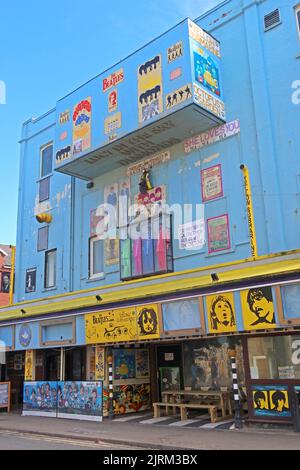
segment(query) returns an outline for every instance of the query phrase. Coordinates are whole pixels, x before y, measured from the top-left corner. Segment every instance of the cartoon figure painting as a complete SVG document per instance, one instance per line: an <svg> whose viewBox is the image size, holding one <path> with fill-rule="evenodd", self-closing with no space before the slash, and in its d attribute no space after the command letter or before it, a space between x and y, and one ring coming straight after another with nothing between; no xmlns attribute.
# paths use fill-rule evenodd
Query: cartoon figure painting
<svg viewBox="0 0 300 470"><path fill-rule="evenodd" d="M285 417L291 416L291 413L289 403L289 399L287 386L268 385L264 386L253 386L252 391L253 399L254 415L258 416Z"/></svg>
<svg viewBox="0 0 300 470"><path fill-rule="evenodd" d="M209 332L214 333L237 331L236 321L234 307L234 297L232 293L225 293L223 294L215 295L206 297L206 301Z"/></svg>

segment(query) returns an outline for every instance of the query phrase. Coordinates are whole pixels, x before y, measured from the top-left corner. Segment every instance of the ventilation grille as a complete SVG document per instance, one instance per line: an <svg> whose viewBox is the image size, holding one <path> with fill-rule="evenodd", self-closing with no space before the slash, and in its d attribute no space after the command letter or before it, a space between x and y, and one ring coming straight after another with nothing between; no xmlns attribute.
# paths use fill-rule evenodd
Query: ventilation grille
<svg viewBox="0 0 300 470"><path fill-rule="evenodd" d="M280 24L281 22L279 9L277 9L264 16L264 23L265 31L266 31Z"/></svg>

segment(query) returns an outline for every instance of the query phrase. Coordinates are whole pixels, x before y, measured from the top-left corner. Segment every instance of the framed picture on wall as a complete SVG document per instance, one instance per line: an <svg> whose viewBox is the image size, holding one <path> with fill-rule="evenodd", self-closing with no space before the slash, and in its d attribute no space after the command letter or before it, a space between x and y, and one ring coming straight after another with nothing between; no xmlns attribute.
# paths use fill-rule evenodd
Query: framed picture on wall
<svg viewBox="0 0 300 470"><path fill-rule="evenodd" d="M4 293L9 293L10 291L10 272L2 272L1 279L1 292Z"/></svg>
<svg viewBox="0 0 300 470"><path fill-rule="evenodd" d="M207 229L208 251L209 253L213 253L218 252L223 250L227 250L231 248L230 242L229 225L228 214L222 214L222 215L214 217L207 219Z"/></svg>
<svg viewBox="0 0 300 470"><path fill-rule="evenodd" d="M29 293L36 292L36 272L37 272L36 268L34 268L26 270L25 290L25 293Z"/></svg>
<svg viewBox="0 0 300 470"><path fill-rule="evenodd" d="M201 181L202 201L205 202L218 198L223 196L223 190L222 179L221 166L220 164L201 170Z"/></svg>

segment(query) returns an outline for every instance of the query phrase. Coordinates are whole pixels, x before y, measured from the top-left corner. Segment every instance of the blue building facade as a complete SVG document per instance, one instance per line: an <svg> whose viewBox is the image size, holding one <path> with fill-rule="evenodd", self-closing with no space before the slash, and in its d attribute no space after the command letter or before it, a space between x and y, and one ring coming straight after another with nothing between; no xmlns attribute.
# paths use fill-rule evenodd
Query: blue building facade
<svg viewBox="0 0 300 470"><path fill-rule="evenodd" d="M186 20L57 102L56 107L40 118L24 123L22 131L15 295L13 307L0 310L0 331L9 351L35 350L37 356L49 351L46 360L48 371L37 368L34 374L45 380L65 371L58 364L63 360L69 380L100 378L94 371L98 348L114 357L115 393L114 400L115 414L142 409L122 397L121 386L141 387L146 397L142 410L162 394L169 369L174 369L173 386L187 389L205 387L231 389L230 364L222 373L222 363L233 345L237 351L240 387L247 399L250 420L291 421L294 389L300 385L300 370L297 357L300 288L298 283L300 226L299 165L299 62L300 58L299 7L298 2L228 0L195 21ZM154 314L157 328L147 335L138 322L144 308ZM32 339L26 346L20 344L20 328L29 324ZM275 392L281 393L287 410L280 410L273 398ZM116 221L108 223L108 202L116 211ZM267 305L264 318L255 304L263 299ZM136 209L128 207L139 202L145 210L140 219ZM54 345L66 351L56 359L51 352ZM150 217L150 207L153 202L160 208L155 217ZM127 239L130 229L140 232L136 240ZM250 178L250 191L246 188L242 165ZM121 355L127 366L127 372L120 373ZM137 369L145 354L144 375ZM157 236L154 241L152 223L156 217ZM80 370L74 378L75 361L80 361ZM164 207L164 203L174 208L171 217ZM136 344L134 360L129 350ZM130 361L135 361L135 372L131 371ZM121 317L127 329L120 330ZM104 370L102 379L109 380Z"/></svg>

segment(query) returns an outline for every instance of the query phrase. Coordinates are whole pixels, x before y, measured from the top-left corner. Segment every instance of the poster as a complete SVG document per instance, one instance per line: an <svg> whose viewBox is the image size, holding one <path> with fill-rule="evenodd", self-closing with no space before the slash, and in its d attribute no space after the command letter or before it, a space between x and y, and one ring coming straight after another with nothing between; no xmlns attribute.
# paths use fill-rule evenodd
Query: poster
<svg viewBox="0 0 300 470"><path fill-rule="evenodd" d="M276 328L276 322L272 291L272 287L266 286L240 291L244 326L244 330L254 330Z"/></svg>
<svg viewBox="0 0 300 470"><path fill-rule="evenodd" d="M196 81L210 92L219 97L221 93L220 88L219 69L213 57L202 49L198 48L193 52L194 58L194 73Z"/></svg>
<svg viewBox="0 0 300 470"><path fill-rule="evenodd" d="M96 421L102 421L102 382L98 381L94 382L57 382L57 411L58 409L57 418L63 418Z"/></svg>
<svg viewBox="0 0 300 470"><path fill-rule="evenodd" d="M117 232L116 230L118 218L118 194L119 190L117 182L109 185L104 188L104 204L108 204L107 205L105 212L106 219L104 223L104 233L106 236L104 243L104 251L105 265L109 266L115 264L119 262L119 241L117 238Z"/></svg>
<svg viewBox="0 0 300 470"><path fill-rule="evenodd" d="M161 390L162 392L170 390L180 390L180 368L178 367L163 367L159 369L159 370Z"/></svg>
<svg viewBox="0 0 300 470"><path fill-rule="evenodd" d="M134 198L134 202L135 204L139 204L147 206L151 204L161 204L165 203L166 199L166 187L163 185L152 188L151 190L148 190L146 194L140 193L136 194Z"/></svg>
<svg viewBox="0 0 300 470"><path fill-rule="evenodd" d="M208 252L211 253L218 252L218 251L230 249L230 241L229 228L228 215L224 214L219 216L207 219L207 230L208 248Z"/></svg>
<svg viewBox="0 0 300 470"><path fill-rule="evenodd" d="M121 112L118 112L106 118L104 122L104 132L105 134L109 134L113 132L122 127L122 116Z"/></svg>
<svg viewBox="0 0 300 470"><path fill-rule="evenodd" d="M119 180L118 188L119 192L118 196L119 206L119 212L118 216L119 220L119 225L120 229L125 227L126 234L127 234L127 230L128 218L130 203L130 178L125 178L120 181Z"/></svg>
<svg viewBox="0 0 300 470"><path fill-rule="evenodd" d="M208 168L201 170L201 181L202 197L202 201L205 202L223 196L222 178L221 169L221 164Z"/></svg>
<svg viewBox="0 0 300 470"><path fill-rule="evenodd" d="M10 291L10 272L2 272L1 277L1 292L4 293L9 293Z"/></svg>
<svg viewBox="0 0 300 470"><path fill-rule="evenodd" d="M204 220L197 220L181 225L179 225L178 230L179 249L183 250L195 250L199 249L203 247L205 243L205 227Z"/></svg>
<svg viewBox="0 0 300 470"><path fill-rule="evenodd" d="M236 316L235 312L234 297L233 293L226 292L221 294L206 296L206 302L207 322L208 328L210 333L220 333L237 331Z"/></svg>
<svg viewBox="0 0 300 470"><path fill-rule="evenodd" d="M88 99L83 100L76 105L73 110L73 114L72 118L73 122L73 154L81 153L90 148L91 144L91 109L92 111L91 102L91 97L86 98Z"/></svg>
<svg viewBox="0 0 300 470"><path fill-rule="evenodd" d="M103 235L105 228L105 216L103 215L98 215L98 209L92 209L90 212L90 237L97 236L103 236Z"/></svg>
<svg viewBox="0 0 300 470"><path fill-rule="evenodd" d="M183 56L183 43L184 42L180 41L175 44L169 47L168 47L167 51L168 63L170 63L179 58Z"/></svg>
<svg viewBox="0 0 300 470"><path fill-rule="evenodd" d="M204 30L191 20L188 20L188 22L189 36L202 46L204 47L211 52L217 57L221 58L220 47L220 43L210 35Z"/></svg>
<svg viewBox="0 0 300 470"><path fill-rule="evenodd" d="M34 364L35 366L34 355L34 350L26 350L25 355L25 381L33 381L35 377L34 376L35 369Z"/></svg>
<svg viewBox="0 0 300 470"><path fill-rule="evenodd" d="M162 66L161 55L157 55L139 66L138 71L138 101L139 123L143 123L160 114L163 110L163 101L162 78Z"/></svg>
<svg viewBox="0 0 300 470"><path fill-rule="evenodd" d="M147 349L137 349L136 352L136 378L145 378L149 377L149 353Z"/></svg>
<svg viewBox="0 0 300 470"><path fill-rule="evenodd" d="M136 384L134 385L120 385L114 387L114 398L113 402L115 415L121 415L127 413L142 411L149 409L151 405L150 396L150 384Z"/></svg>
<svg viewBox="0 0 300 470"><path fill-rule="evenodd" d="M118 349L113 351L114 369L114 378L115 380L135 378L136 374L136 365L135 350L129 349Z"/></svg>
<svg viewBox="0 0 300 470"><path fill-rule="evenodd" d="M34 415L43 416L56 417L57 399L57 382L37 381L39 382L24 382L23 403L23 415Z"/></svg>
<svg viewBox="0 0 300 470"><path fill-rule="evenodd" d="M99 312L85 315L86 344L111 343L122 341L134 341L138 339L150 339L159 338L158 306L155 304L152 305L124 308Z"/></svg>
<svg viewBox="0 0 300 470"><path fill-rule="evenodd" d="M0 383L0 408L9 408L10 406L10 383L8 382L2 382L4 383Z"/></svg>
<svg viewBox="0 0 300 470"><path fill-rule="evenodd" d="M187 84L178 89L175 90L167 94L165 98L165 106L166 110L170 109L186 101L191 98L192 98L192 88L191 84Z"/></svg>
<svg viewBox="0 0 300 470"><path fill-rule="evenodd" d="M206 109L217 116L221 119L226 120L225 107L223 101L218 98L207 91L203 88L194 83L193 87L194 89L194 101L200 106Z"/></svg>
<svg viewBox="0 0 300 470"><path fill-rule="evenodd" d="M95 365L94 363L95 369L95 379L96 381L105 379L105 349L101 347L97 346L95 348Z"/></svg>
<svg viewBox="0 0 300 470"><path fill-rule="evenodd" d="M37 269L35 268L27 270L26 271L25 290L26 293L36 292L36 275Z"/></svg>
<svg viewBox="0 0 300 470"><path fill-rule="evenodd" d="M261 386L252 386L252 395L254 411L254 416L271 417L287 417L291 416L287 386L267 385Z"/></svg>

